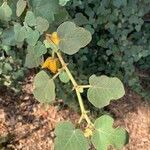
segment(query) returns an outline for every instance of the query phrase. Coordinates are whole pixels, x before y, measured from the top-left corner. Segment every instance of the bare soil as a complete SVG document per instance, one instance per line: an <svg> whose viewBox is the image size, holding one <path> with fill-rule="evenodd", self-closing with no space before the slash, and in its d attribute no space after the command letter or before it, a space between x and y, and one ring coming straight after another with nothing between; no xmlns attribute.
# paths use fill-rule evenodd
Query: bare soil
<svg viewBox="0 0 150 150"><path fill-rule="evenodd" d="M65 120L70 120L73 122L77 122L79 118L78 114L69 109L61 109L56 105L50 106L46 109L35 100L32 94L32 88L33 78L31 77L26 79L25 83L23 84L23 88L22 92L20 96L16 96L14 93L7 89L0 89L0 135L7 138L3 138L3 148L0 147L0 149L9 150L54 150L54 137L55 139L54 130L57 122ZM135 93L127 89L125 97L118 101L112 102L107 108L110 113L115 117L115 124L126 128L129 133L130 139L129 144L124 147L123 150L150 150L150 104Z"/></svg>

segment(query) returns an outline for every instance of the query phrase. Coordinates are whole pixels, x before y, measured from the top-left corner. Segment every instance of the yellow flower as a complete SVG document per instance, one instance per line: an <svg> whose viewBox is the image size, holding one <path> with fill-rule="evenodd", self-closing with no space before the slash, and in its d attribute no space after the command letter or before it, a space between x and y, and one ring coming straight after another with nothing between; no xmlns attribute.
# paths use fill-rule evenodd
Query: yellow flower
<svg viewBox="0 0 150 150"><path fill-rule="evenodd" d="M60 65L59 62L58 58L56 58L48 57L45 61L42 66L42 68L46 68L50 70L51 72L55 74L58 70Z"/></svg>
<svg viewBox="0 0 150 150"><path fill-rule="evenodd" d="M93 133L92 129L88 128L86 128L84 132L84 136L87 137L91 137Z"/></svg>
<svg viewBox="0 0 150 150"><path fill-rule="evenodd" d="M51 42L51 41L56 45L58 46L60 41L60 39L57 33L58 32L54 32L50 35L51 34L46 34L46 37L47 41Z"/></svg>

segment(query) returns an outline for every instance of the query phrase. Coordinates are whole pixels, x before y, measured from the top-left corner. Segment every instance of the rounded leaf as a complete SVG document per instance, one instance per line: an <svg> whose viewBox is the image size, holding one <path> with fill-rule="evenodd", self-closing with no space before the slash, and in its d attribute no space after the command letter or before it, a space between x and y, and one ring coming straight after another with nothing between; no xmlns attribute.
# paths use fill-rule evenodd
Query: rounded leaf
<svg viewBox="0 0 150 150"><path fill-rule="evenodd" d="M70 79L69 78L66 72L64 71L60 73L59 78L63 83L65 83L69 82Z"/></svg>
<svg viewBox="0 0 150 150"><path fill-rule="evenodd" d="M81 27L76 26L73 22L70 22L68 21L63 23L58 27L57 32L60 39L59 46L59 47L61 51L69 55L75 54L75 53L79 51L79 49L85 47L91 40L92 39L91 34L90 32Z"/></svg>
<svg viewBox="0 0 150 150"><path fill-rule="evenodd" d="M58 123L55 129L56 138L55 141L55 150L73 150L71 149L76 150L88 150L89 146L89 144L87 140L84 136L83 132L79 129L75 129L75 128L72 124L71 122L62 122Z"/></svg>
<svg viewBox="0 0 150 150"><path fill-rule="evenodd" d="M124 145L128 143L128 134L126 130L122 128L116 127L118 128L113 128L113 125L114 119L107 115L104 115L94 121L96 122L94 124L95 129L91 138L92 143L97 150L107 150L109 147L111 145L118 149L121 149Z"/></svg>
<svg viewBox="0 0 150 150"><path fill-rule="evenodd" d="M114 77L100 76L98 77L94 75L93 75L89 78L89 82L91 86L88 90L87 95L88 98L91 103L96 107L101 108L108 105L112 99L113 100L118 99L122 97L125 93L124 87L122 83L118 78Z"/></svg>
<svg viewBox="0 0 150 150"><path fill-rule="evenodd" d="M49 22L45 19L41 17L37 17L36 20L36 29L41 33L42 33L48 29L49 27Z"/></svg>
<svg viewBox="0 0 150 150"><path fill-rule="evenodd" d="M34 96L39 102L43 103L47 104L45 103L50 103L54 101L55 99L55 85L53 79L50 78L48 74L44 71L40 71L35 77L34 82L34 87L35 87L33 92Z"/></svg>

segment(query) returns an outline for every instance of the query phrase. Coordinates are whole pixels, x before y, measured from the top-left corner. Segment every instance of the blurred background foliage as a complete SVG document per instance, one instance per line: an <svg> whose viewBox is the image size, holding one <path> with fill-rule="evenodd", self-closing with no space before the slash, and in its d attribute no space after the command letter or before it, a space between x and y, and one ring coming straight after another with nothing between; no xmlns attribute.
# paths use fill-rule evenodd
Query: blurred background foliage
<svg viewBox="0 0 150 150"><path fill-rule="evenodd" d="M37 53L36 49L40 50L44 50L43 42L46 32L52 33L59 25L66 20L70 20L76 23L77 25L82 26L92 33L92 42L87 47L80 50L79 52L72 56L63 55L67 63L69 61L69 67L76 79L81 84L87 84L89 76L93 74L99 75L104 74L111 76L117 76L127 85L147 99L150 97L149 87L150 51L150 18L148 15L150 12L150 4L149 0L25 0L27 1L19 0L8 0L7 3L0 0L0 81L0 85L6 85L15 90L18 91L20 85L29 69L39 66L43 60L52 52L48 50L47 54L45 49L43 53ZM72 95L71 87L70 83L64 84L56 80L58 98L64 99L67 104L74 106L74 101L75 95Z"/></svg>

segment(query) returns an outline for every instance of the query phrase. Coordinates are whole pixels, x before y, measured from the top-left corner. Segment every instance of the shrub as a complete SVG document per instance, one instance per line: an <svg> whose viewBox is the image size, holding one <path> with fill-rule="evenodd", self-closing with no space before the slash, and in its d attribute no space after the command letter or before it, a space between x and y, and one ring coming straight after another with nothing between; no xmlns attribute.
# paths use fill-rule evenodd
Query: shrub
<svg viewBox="0 0 150 150"><path fill-rule="evenodd" d="M72 20L63 6L69 1L67 0L13 0L15 1L7 0L9 1L0 2L0 21L1 29L0 27L1 49L1 79L6 81L8 74L12 80L22 77L25 69L28 68L38 68L42 71L36 74L34 81L34 86L35 86L33 94L38 101L45 104L51 104L56 98L56 93L63 98L64 95L72 98L68 100L73 102L73 98L77 99L81 110L81 117L78 124L79 128L83 122L85 126L84 131L78 129L69 121L59 123L55 130L56 137L55 142L55 148L59 150L68 149L76 150L81 149L88 149L91 144L97 149L106 149L111 145L118 149L128 142L128 136L126 130L120 127L114 128L113 125L113 118L108 115L103 115L95 120L96 121L91 120L90 116L85 108L82 95L83 92L87 93L87 97L86 102L90 102L94 106L100 109L108 105L111 100L122 98L125 92L122 82L117 77L109 77L104 75L100 76L103 70L99 70L99 62L95 60L99 60L103 62L97 49L97 45L93 46L96 36L89 47L96 49L89 52L88 48L83 49L76 55L80 48L84 47L90 42L92 38L91 34L88 30L92 32L91 28L85 29L76 25L72 22L65 20ZM73 91L77 94L72 95ZM103 52L106 49L102 49ZM88 10L86 11L92 13Z"/></svg>
<svg viewBox="0 0 150 150"><path fill-rule="evenodd" d="M135 66L140 65L142 61L142 66L150 66L148 62L146 62L150 55L149 47L150 35L148 31L150 29L150 25L145 21L144 23L144 15L149 12L150 2L147 0L114 0L72 0L67 4L67 9L69 13L75 22L77 24L87 29L92 33L93 37L92 43L88 49L86 48L84 55L83 52L77 54L77 58L81 57L81 53L82 53L83 58L87 57L92 59L89 64L92 66L92 69L87 71L87 75L90 71L97 73L104 73L108 75L117 76L122 79L125 83L131 87L137 92L145 96L146 96L140 83L139 77ZM85 75L87 70L84 70ZM86 60L89 62L89 59Z"/></svg>

